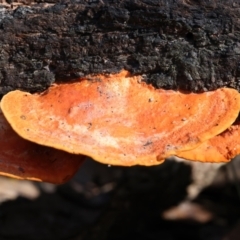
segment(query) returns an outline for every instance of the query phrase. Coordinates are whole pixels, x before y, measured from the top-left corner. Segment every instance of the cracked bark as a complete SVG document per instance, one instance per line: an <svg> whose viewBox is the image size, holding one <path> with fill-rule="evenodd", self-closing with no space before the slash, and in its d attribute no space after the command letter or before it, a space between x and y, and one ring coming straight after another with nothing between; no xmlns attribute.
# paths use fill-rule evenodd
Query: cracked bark
<svg viewBox="0 0 240 240"><path fill-rule="evenodd" d="M22 0L16 1L9 0L0 2L0 96L14 89L20 89L32 92L42 90L46 88L57 79L65 81L88 74L117 72L124 68L134 74L141 74L147 82L157 87L169 89L178 89L198 92L210 90L225 86L231 87L240 90L240 1L230 0L226 1L218 0L121 0L86 0L40 1Z"/></svg>

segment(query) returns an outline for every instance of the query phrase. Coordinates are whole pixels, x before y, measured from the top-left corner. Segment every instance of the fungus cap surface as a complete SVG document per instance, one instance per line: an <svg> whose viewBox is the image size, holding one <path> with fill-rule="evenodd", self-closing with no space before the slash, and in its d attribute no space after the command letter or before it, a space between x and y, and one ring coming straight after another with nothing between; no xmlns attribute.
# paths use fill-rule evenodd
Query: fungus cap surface
<svg viewBox="0 0 240 240"><path fill-rule="evenodd" d="M229 161L239 154L240 154L240 123L239 121L237 122L222 133L203 143L197 147L191 150L181 152L177 154L177 156L186 159L195 161L208 162L227 162Z"/></svg>
<svg viewBox="0 0 240 240"><path fill-rule="evenodd" d="M67 151L71 153L87 155L100 162L109 164L130 166L138 164L143 165L155 165L161 163L163 159L180 151L190 149L222 132L232 124L237 117L240 106L239 94L236 90L224 88L215 91L198 94L193 93L185 94L177 91L156 89L142 82L140 77L129 75L125 70L120 73L113 75L99 75L90 79L80 79L73 83L54 85L41 94L31 94L17 90L9 93L3 97L1 106L5 116L13 128L19 135L28 140L44 145Z"/></svg>
<svg viewBox="0 0 240 240"><path fill-rule="evenodd" d="M10 125L6 120L2 113L0 108L0 175L8 176L19 179L25 179L38 181L42 181L60 184L65 182L71 178L75 173L83 162L84 156L78 155L73 155L63 151L39 145L26 140L17 135L12 129Z"/></svg>

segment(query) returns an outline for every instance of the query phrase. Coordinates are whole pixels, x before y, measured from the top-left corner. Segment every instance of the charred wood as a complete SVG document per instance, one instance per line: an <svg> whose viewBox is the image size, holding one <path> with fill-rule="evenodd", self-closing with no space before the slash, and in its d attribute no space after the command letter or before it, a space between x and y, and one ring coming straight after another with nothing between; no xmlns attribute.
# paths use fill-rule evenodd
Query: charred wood
<svg viewBox="0 0 240 240"><path fill-rule="evenodd" d="M232 87L240 91L240 0L230 0L226 1L216 0L126 0L68 0L58 1L54 0L44 1L18 0L20 1L7 0L0 2L0 95L15 89L22 89L30 92L43 90L56 80L68 80L89 74L106 73L113 73L125 69L134 74L139 74L143 76L146 82L160 88L185 90L198 92L210 90L225 86Z"/></svg>

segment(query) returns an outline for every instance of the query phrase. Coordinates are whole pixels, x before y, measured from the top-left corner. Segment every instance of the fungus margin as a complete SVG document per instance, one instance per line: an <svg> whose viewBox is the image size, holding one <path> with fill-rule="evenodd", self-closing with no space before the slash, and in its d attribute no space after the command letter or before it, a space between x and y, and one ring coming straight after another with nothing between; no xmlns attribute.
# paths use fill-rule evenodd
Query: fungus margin
<svg viewBox="0 0 240 240"><path fill-rule="evenodd" d="M69 153L63 151L48 147L39 145L26 140L17 135L13 130L10 125L5 118L0 107L0 175L11 177L13 178L49 182L57 184L61 184L69 180L76 172L81 165L84 160L85 156L69 154Z"/></svg>

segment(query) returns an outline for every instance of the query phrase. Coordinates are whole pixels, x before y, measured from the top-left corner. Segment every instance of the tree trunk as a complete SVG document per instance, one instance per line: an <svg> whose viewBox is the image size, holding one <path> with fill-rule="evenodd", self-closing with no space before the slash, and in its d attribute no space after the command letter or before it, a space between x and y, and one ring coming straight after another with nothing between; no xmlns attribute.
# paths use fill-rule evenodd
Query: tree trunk
<svg viewBox="0 0 240 240"><path fill-rule="evenodd" d="M240 90L240 0L133 0L86 0L40 1L22 0L16 1L8 0L1 3L0 10L0 96L17 88L29 91L39 91L49 86L55 79L66 80L89 74L100 73L112 73L125 69L134 74L142 74L146 81L157 87L172 89L179 89L200 92L227 86Z"/></svg>

